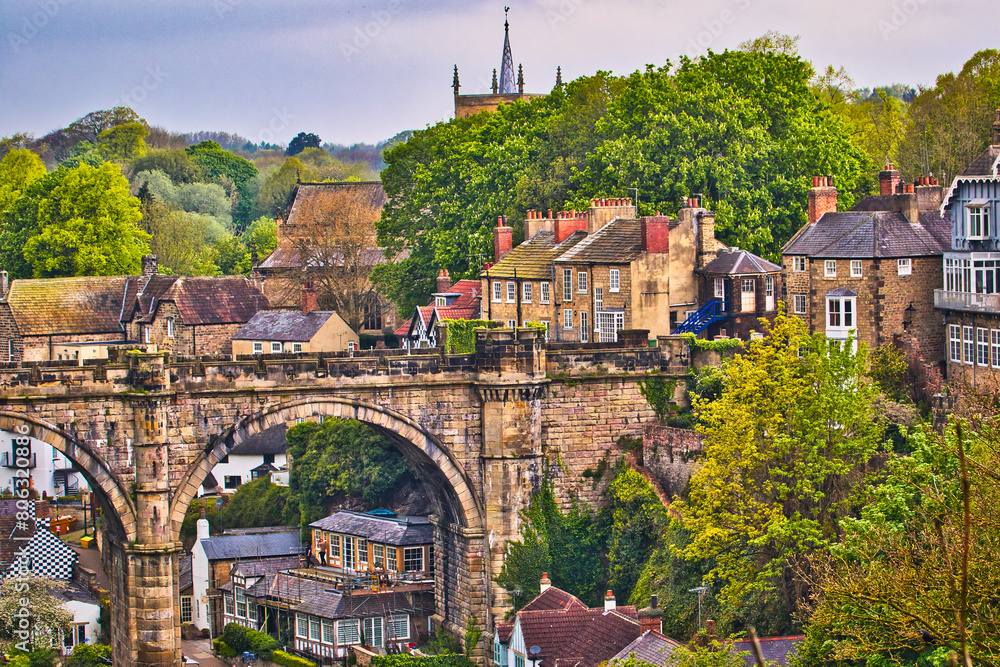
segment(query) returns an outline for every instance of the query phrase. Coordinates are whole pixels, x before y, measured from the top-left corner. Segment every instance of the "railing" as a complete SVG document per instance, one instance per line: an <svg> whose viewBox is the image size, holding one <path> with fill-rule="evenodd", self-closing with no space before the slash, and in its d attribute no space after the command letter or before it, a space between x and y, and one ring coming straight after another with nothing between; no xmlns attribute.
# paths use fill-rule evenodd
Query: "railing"
<svg viewBox="0 0 1000 667"><path fill-rule="evenodd" d="M691 333L698 334L714 322L726 319L725 304L722 300L712 300L707 303L696 312L691 315L671 333L674 335L685 333Z"/></svg>
<svg viewBox="0 0 1000 667"><path fill-rule="evenodd" d="M1000 294L984 294L965 292L949 291L937 288L934 293L934 308L953 310L989 313L1000 313Z"/></svg>

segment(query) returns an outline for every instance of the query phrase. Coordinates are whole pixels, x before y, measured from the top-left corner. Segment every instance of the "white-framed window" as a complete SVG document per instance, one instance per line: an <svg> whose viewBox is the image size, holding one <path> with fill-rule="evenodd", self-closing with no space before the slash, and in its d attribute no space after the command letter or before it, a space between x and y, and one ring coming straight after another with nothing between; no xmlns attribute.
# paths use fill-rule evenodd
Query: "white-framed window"
<svg viewBox="0 0 1000 667"><path fill-rule="evenodd" d="M721 278L714 278L714 287L713 292L714 298L725 300L725 279Z"/></svg>
<svg viewBox="0 0 1000 667"><path fill-rule="evenodd" d="M910 258L897 259L897 274L901 276L907 275L911 275L912 269L912 264Z"/></svg>
<svg viewBox="0 0 1000 667"><path fill-rule="evenodd" d="M825 277L837 277L837 260L825 260L824 267L824 273Z"/></svg>
<svg viewBox="0 0 1000 667"><path fill-rule="evenodd" d="M322 625L323 643L330 644L334 644L334 624L332 620L322 619Z"/></svg>
<svg viewBox="0 0 1000 667"><path fill-rule="evenodd" d="M523 282L522 285L522 301L529 304L532 300L532 291L533 291L531 282Z"/></svg>
<svg viewBox="0 0 1000 667"><path fill-rule="evenodd" d="M148 344L152 342L151 327L147 325L143 327L144 331L144 342Z"/></svg>
<svg viewBox="0 0 1000 667"><path fill-rule="evenodd" d="M224 594L224 613L227 615L234 616L234 609L233 596L228 592Z"/></svg>
<svg viewBox="0 0 1000 667"><path fill-rule="evenodd" d="M499 281L493 281L492 286L492 302L501 302L502 298L502 283Z"/></svg>
<svg viewBox="0 0 1000 667"><path fill-rule="evenodd" d="M384 553L385 549L384 545L378 544L373 544L373 567L376 569L384 569L385 563Z"/></svg>
<svg viewBox="0 0 1000 667"><path fill-rule="evenodd" d="M181 623L190 623L192 620L192 596L181 596L180 601L180 605Z"/></svg>
<svg viewBox="0 0 1000 667"><path fill-rule="evenodd" d="M862 260L851 260L850 264L851 276L853 278L858 278L863 277L863 264Z"/></svg>
<svg viewBox="0 0 1000 667"><path fill-rule="evenodd" d="M347 645L360 644L360 626L359 619L344 619L337 621L337 644L342 646Z"/></svg>
<svg viewBox="0 0 1000 667"><path fill-rule="evenodd" d="M995 368L1000 368L1000 330L993 329L995 330L990 330L992 359L992 366Z"/></svg>
<svg viewBox="0 0 1000 667"><path fill-rule="evenodd" d="M856 329L856 296L827 296L827 328L826 333L829 338L846 339L852 330Z"/></svg>
<svg viewBox="0 0 1000 667"><path fill-rule="evenodd" d="M595 323L600 342L617 342L617 333L624 328L624 312L596 312L597 323Z"/></svg>
<svg viewBox="0 0 1000 667"><path fill-rule="evenodd" d="M563 309L563 330L572 330L573 326L573 309Z"/></svg>
<svg viewBox="0 0 1000 667"><path fill-rule="evenodd" d="M306 616L302 614L296 614L296 637L308 638L308 620Z"/></svg>
<svg viewBox="0 0 1000 667"><path fill-rule="evenodd" d="M967 239L984 239L990 237L990 229L989 210L988 205L973 205L969 204L966 209L967 213Z"/></svg>
<svg viewBox="0 0 1000 667"><path fill-rule="evenodd" d="M586 294L589 290L588 285L588 279L586 271L579 271L577 275L578 279L578 285L577 289L578 293L582 294Z"/></svg>
<svg viewBox="0 0 1000 667"><path fill-rule="evenodd" d="M977 328L976 331L977 365L984 367L989 367L989 329Z"/></svg>
<svg viewBox="0 0 1000 667"><path fill-rule="evenodd" d="M600 311L604 309L603 296L603 288L599 287L595 287L594 292L594 308L595 312Z"/></svg>
<svg viewBox="0 0 1000 667"><path fill-rule="evenodd" d="M410 639L410 631L409 616L405 614L395 614L387 618L387 637L392 640Z"/></svg>
<svg viewBox="0 0 1000 667"><path fill-rule="evenodd" d="M246 600L243 587L234 587L235 603L235 616L239 618L246 618Z"/></svg>
<svg viewBox="0 0 1000 667"><path fill-rule="evenodd" d="M167 337L172 338L174 337L174 318L170 317L166 319L167 329Z"/></svg>
<svg viewBox="0 0 1000 667"><path fill-rule="evenodd" d="M447 305L447 298L443 296L436 296L435 299L435 307L443 307Z"/></svg>
<svg viewBox="0 0 1000 667"><path fill-rule="evenodd" d="M403 560L404 572L419 572L424 570L423 563L423 547L410 547L403 550Z"/></svg>
<svg viewBox="0 0 1000 667"><path fill-rule="evenodd" d="M949 325L949 347L950 361L957 363L962 363L962 350L961 327L958 325Z"/></svg>
<svg viewBox="0 0 1000 667"><path fill-rule="evenodd" d="M341 557L341 540L340 535L333 534L329 536L329 546L331 559L332 558L339 560Z"/></svg>
<svg viewBox="0 0 1000 667"><path fill-rule="evenodd" d="M257 620L257 611L256 604L254 600L249 597L246 601L247 609L247 618L254 621Z"/></svg>
<svg viewBox="0 0 1000 667"><path fill-rule="evenodd" d="M517 321L513 319L508 319L507 322L507 328L512 328L512 329L517 327Z"/></svg>
<svg viewBox="0 0 1000 667"><path fill-rule="evenodd" d="M319 619L315 617L309 617L309 625L310 639L314 641L321 641L321 624Z"/></svg>
<svg viewBox="0 0 1000 667"><path fill-rule="evenodd" d="M549 340L549 335L550 321L546 320L541 320L540 323L544 326L545 330L545 341L548 342Z"/></svg>
<svg viewBox="0 0 1000 667"><path fill-rule="evenodd" d="M349 352L353 352L356 351L357 347L357 343L354 341L348 341L348 346L347 344L348 350Z"/></svg>
<svg viewBox="0 0 1000 667"><path fill-rule="evenodd" d="M806 272L806 256L793 256L793 272Z"/></svg>
<svg viewBox="0 0 1000 667"><path fill-rule="evenodd" d="M753 312L756 308L756 288L755 279L751 278L741 280L741 312Z"/></svg>
<svg viewBox="0 0 1000 667"><path fill-rule="evenodd" d="M271 345L271 352L274 353L280 353L282 350L282 343L280 342L272 342Z"/></svg>
<svg viewBox="0 0 1000 667"><path fill-rule="evenodd" d="M588 313L585 311L580 311L580 342L589 342L589 332Z"/></svg>
<svg viewBox="0 0 1000 667"><path fill-rule="evenodd" d="M774 276L769 275L765 277L765 290L766 310L771 311L775 309L775 283Z"/></svg>
<svg viewBox="0 0 1000 667"><path fill-rule="evenodd" d="M805 314L807 311L807 298L805 294L793 294L793 312L796 314Z"/></svg>
<svg viewBox="0 0 1000 667"><path fill-rule="evenodd" d="M346 569L354 569L355 561L355 537L345 535L343 545L343 567Z"/></svg>
<svg viewBox="0 0 1000 667"><path fill-rule="evenodd" d="M525 660L524 656L520 654L515 652L514 667L525 667Z"/></svg>
<svg viewBox="0 0 1000 667"><path fill-rule="evenodd" d="M398 571L397 562L397 549L394 547L388 547L386 551L386 557L387 563L386 567L387 571L392 572Z"/></svg>
<svg viewBox="0 0 1000 667"><path fill-rule="evenodd" d="M620 270L616 268L609 270L609 292L620 292Z"/></svg>
<svg viewBox="0 0 1000 667"><path fill-rule="evenodd" d="M254 342L253 345L253 353L255 354L262 353L263 351L263 343L261 342Z"/></svg>
<svg viewBox="0 0 1000 667"><path fill-rule="evenodd" d="M508 281L506 284L506 302L510 303L514 303L516 300L516 283L512 281Z"/></svg>
<svg viewBox="0 0 1000 667"><path fill-rule="evenodd" d="M963 362L970 365L974 364L974 348L973 327L969 326L963 326Z"/></svg>
<svg viewBox="0 0 1000 667"><path fill-rule="evenodd" d="M292 348L293 353L301 353L303 349L302 344L303 343L293 343Z"/></svg>
<svg viewBox="0 0 1000 667"><path fill-rule="evenodd" d="M368 543L367 539L363 538L358 538L357 542L358 558L358 562L361 564L368 564Z"/></svg>
<svg viewBox="0 0 1000 667"><path fill-rule="evenodd" d="M572 269L563 269L563 301L566 302L572 301L573 296L572 273Z"/></svg>
<svg viewBox="0 0 1000 667"><path fill-rule="evenodd" d="M370 646L380 648L383 646L383 619L380 617L364 618L364 635L366 643Z"/></svg>
<svg viewBox="0 0 1000 667"><path fill-rule="evenodd" d="M550 301L550 282L540 282L540 302L543 304L548 304Z"/></svg>

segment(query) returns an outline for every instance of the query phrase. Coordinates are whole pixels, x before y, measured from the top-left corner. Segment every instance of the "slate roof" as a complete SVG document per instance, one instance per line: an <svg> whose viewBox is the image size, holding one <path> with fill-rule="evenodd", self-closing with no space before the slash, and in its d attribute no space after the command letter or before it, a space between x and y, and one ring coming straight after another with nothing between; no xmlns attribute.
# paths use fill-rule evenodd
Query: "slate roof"
<svg viewBox="0 0 1000 667"><path fill-rule="evenodd" d="M99 334L114 333L125 334L121 323L125 292L129 276L98 276L42 279L20 279L12 282L6 300L22 335L77 334Z"/></svg>
<svg viewBox="0 0 1000 667"><path fill-rule="evenodd" d="M247 593L257 597L263 597L266 589L266 596L273 599L292 604L298 604L307 599L320 594L329 588L329 584L283 572L265 576L266 583L261 582L248 589Z"/></svg>
<svg viewBox="0 0 1000 667"><path fill-rule="evenodd" d="M352 535L365 538L376 542L398 546L419 545L433 543L433 526L426 517L416 516L380 516L349 510L341 510L336 513L310 524L310 527L336 533Z"/></svg>
<svg viewBox="0 0 1000 667"><path fill-rule="evenodd" d="M293 609L298 612L309 614L329 619L350 618L361 618L387 615L385 614L408 609L412 606L404 594L391 591L379 593L346 596L335 589L327 589L306 599Z"/></svg>
<svg viewBox="0 0 1000 667"><path fill-rule="evenodd" d="M215 536L200 541L209 560L226 560L264 558L286 556L303 552L305 548L299 543L299 529L283 529L274 528L266 532Z"/></svg>
<svg viewBox="0 0 1000 667"><path fill-rule="evenodd" d="M333 311L314 311L304 314L299 310L264 310L258 312L233 336L234 340L277 341L292 341L309 342L333 316L340 317Z"/></svg>
<svg viewBox="0 0 1000 667"><path fill-rule="evenodd" d="M795 635L782 637L760 638L759 642L764 659L769 663L774 662L781 667L787 667L791 655L795 653L796 647L805 640L805 635ZM742 656L747 667L755 667L756 662L752 652L752 646L749 640L735 642L733 647L736 652L750 651L749 655Z"/></svg>
<svg viewBox="0 0 1000 667"><path fill-rule="evenodd" d="M276 454L284 453L287 445L286 435L288 426L284 423L279 423L259 433L245 439L230 451L230 455L253 455Z"/></svg>
<svg viewBox="0 0 1000 667"><path fill-rule="evenodd" d="M518 278L541 280L552 280L552 264L554 260L574 247L588 237L585 231L576 231L558 245L554 244L555 237L552 231L543 230L530 239L515 247L487 271L482 272L481 277L500 278L514 278L515 269Z"/></svg>
<svg viewBox="0 0 1000 667"><path fill-rule="evenodd" d="M911 223L903 213L887 211L848 211L826 213L816 223L803 228L782 250L783 254L796 255L806 255L816 258L891 258L941 255L950 248L951 222L936 211L919 211L919 223Z"/></svg>
<svg viewBox="0 0 1000 667"><path fill-rule="evenodd" d="M638 659L654 665L663 666L667 660L681 644L653 630L648 630L616 654L611 660L624 660L634 653Z"/></svg>
<svg viewBox="0 0 1000 667"><path fill-rule="evenodd" d="M125 297L126 305L125 309L126 319L141 318L152 315L156 304L166 291L170 289L177 280L177 275L157 275L130 277Z"/></svg>
<svg viewBox="0 0 1000 667"><path fill-rule="evenodd" d="M569 262L606 263L629 263L638 257L642 251L641 221L637 219L624 219L620 218L610 222L606 225L583 239L556 259L557 263Z"/></svg>
<svg viewBox="0 0 1000 667"><path fill-rule="evenodd" d="M196 325L246 323L259 311L270 307L266 298L245 276L217 276L215 277L177 277L169 288L165 290L138 321L147 323L153 319L160 303L167 301L173 302L179 311L184 324L189 326Z"/></svg>
<svg viewBox="0 0 1000 667"><path fill-rule="evenodd" d="M995 176L997 172L998 161L1000 161L1000 145L990 145L958 176Z"/></svg>
<svg viewBox="0 0 1000 667"><path fill-rule="evenodd" d="M178 559L179 587L181 592L192 587L193 583L192 566L192 558L189 553L182 551Z"/></svg>
<svg viewBox="0 0 1000 667"><path fill-rule="evenodd" d="M738 275L772 273L781 272L781 267L758 256L746 250L733 248L718 251L717 257L700 270L704 274Z"/></svg>

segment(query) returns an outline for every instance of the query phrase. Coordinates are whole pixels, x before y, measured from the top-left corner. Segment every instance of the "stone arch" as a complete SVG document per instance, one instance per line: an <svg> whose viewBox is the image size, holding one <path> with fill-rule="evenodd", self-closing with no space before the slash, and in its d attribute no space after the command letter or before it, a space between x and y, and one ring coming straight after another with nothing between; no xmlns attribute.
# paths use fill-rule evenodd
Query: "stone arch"
<svg viewBox="0 0 1000 667"><path fill-rule="evenodd" d="M484 529L484 512L471 480L453 456L434 435L409 418L391 409L357 400L331 397L319 399L306 398L276 405L254 416L244 417L210 442L206 448L189 467L178 487L170 508L170 534L172 540L179 540L181 526L188 507L204 480L217 463L242 441L275 425L297 419L321 416L355 419L373 427L391 439L425 482L432 481L439 483L440 516L442 524L456 524L462 528L478 532Z"/></svg>
<svg viewBox="0 0 1000 667"><path fill-rule="evenodd" d="M30 437L50 445L79 467L82 474L101 503L104 517L109 520L112 531L125 540L134 540L136 536L136 514L134 504L122 481L99 453L61 428L44 420L22 413L0 410L0 430Z"/></svg>

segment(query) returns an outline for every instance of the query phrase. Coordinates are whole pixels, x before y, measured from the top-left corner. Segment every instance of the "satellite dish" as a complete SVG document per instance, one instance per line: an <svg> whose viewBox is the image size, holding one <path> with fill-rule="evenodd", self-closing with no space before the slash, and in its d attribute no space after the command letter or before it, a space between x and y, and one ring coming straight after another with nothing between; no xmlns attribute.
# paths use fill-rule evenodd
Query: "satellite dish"
<svg viewBox="0 0 1000 667"><path fill-rule="evenodd" d="M539 646L535 645L536 646L531 646L529 649L529 653L532 657L533 659L537 657L540 653L541 652L541 648Z"/></svg>
<svg viewBox="0 0 1000 667"><path fill-rule="evenodd" d="M222 498L217 498L215 501L216 506L221 506L223 505L223 501Z"/></svg>

